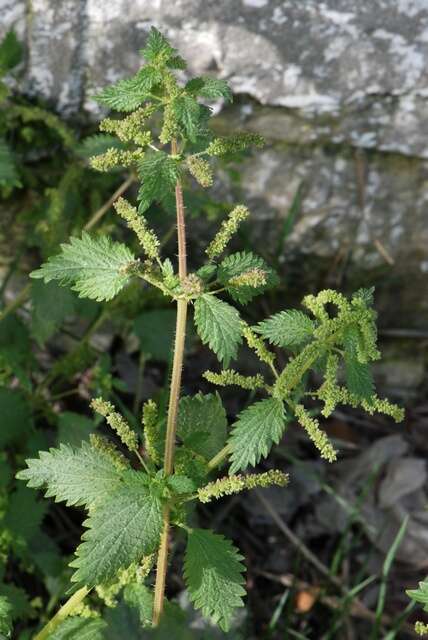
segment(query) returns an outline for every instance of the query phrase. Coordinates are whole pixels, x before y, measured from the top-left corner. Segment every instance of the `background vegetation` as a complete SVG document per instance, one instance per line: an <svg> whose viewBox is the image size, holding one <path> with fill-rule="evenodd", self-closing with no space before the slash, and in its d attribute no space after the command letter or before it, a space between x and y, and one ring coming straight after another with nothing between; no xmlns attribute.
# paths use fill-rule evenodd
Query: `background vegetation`
<svg viewBox="0 0 428 640"><path fill-rule="evenodd" d="M13 478L26 459L60 442L77 443L102 429L88 409L90 398L100 395L115 402L138 431L134 416L146 398L155 395L161 406L167 401L165 385L170 372L170 345L165 336L173 337L174 317L159 294L151 290L141 297L139 286L127 288L113 303L96 304L52 283L29 282L28 272L57 250L61 242L87 228L100 233L111 232L111 203L120 193L132 192L135 176L122 171L100 174L89 168L87 159L112 145L112 139L77 123L66 123L43 106L10 93L3 83L0 89L1 288L0 359L1 464L0 469L0 593L12 602L15 638L29 638L40 620L55 610L70 578L68 562L82 531L82 519L76 510L72 515L61 505L46 502ZM335 413L328 424L329 433L346 450L344 463L327 472L297 431L291 425L286 446L278 446L275 463L298 479L288 497L271 490L252 498L237 496L226 503L199 510L200 522L214 524L243 546L248 560L249 590L249 614L228 637L243 638L388 638L413 637L412 608L403 590L425 576L423 562L408 564L398 548L410 533L419 545L413 506L401 527L393 526L374 499L387 473L388 457L423 459L425 452L420 427L426 413L424 388L415 390L405 427L395 427L382 418L364 418L357 412ZM333 264L312 264L310 257L303 268L297 257L279 261L287 247L287 238L298 218L305 185L300 186L288 215L278 226L277 245L266 247L260 239L241 233L238 242L248 250L256 249L281 272L281 287L250 311L252 323L283 306L284 298L293 307L304 294L320 289L337 275ZM185 196L193 230L191 255L199 257L207 220L214 221L225 213L228 203L217 205L189 189ZM184 380L186 394L195 392L195 382L210 365L212 356L196 341L190 342ZM0 47L0 70L11 73L21 57L21 47L11 33ZM162 243L174 253L172 207L165 203L164 217L151 210L147 213L163 225ZM233 392L227 398L228 413L234 417L251 399L251 394ZM185 611L189 608L178 574L170 583ZM214 631L189 631L185 620L182 637L206 637ZM179 542L174 550L172 572L183 551ZM256 365L248 356L247 371L251 375ZM130 244L133 240L124 226L120 231ZM400 430L407 440L389 438ZM129 621L129 636L140 637ZM373 544L387 534L389 543ZM342 290L347 290L346 278L342 278ZM409 490L419 489L415 479ZM230 180L238 180L232 170Z"/></svg>

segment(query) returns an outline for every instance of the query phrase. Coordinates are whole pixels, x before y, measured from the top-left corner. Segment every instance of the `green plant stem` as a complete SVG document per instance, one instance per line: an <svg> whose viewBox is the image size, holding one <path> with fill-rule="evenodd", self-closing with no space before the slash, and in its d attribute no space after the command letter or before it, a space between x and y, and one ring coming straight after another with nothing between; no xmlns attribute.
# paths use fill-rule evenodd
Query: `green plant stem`
<svg viewBox="0 0 428 640"><path fill-rule="evenodd" d="M215 455L208 463L208 468L211 470L218 466L227 456L231 453L232 449L230 444L228 444L220 450L220 452Z"/></svg>
<svg viewBox="0 0 428 640"><path fill-rule="evenodd" d="M89 592L88 587L83 587L73 594L54 616L34 638L34 640L46 640L54 631L77 607L83 600Z"/></svg>
<svg viewBox="0 0 428 640"><path fill-rule="evenodd" d="M177 306L176 330L167 422L167 430L165 442L164 471L166 477L173 472L177 420L186 333L187 309L188 303L187 299L177 299ZM158 626L163 611L168 557L170 518L170 507L165 504L163 512L163 527L158 554L153 610L153 625ZM182 187L178 180L175 191L176 205L179 275L181 282L187 275L186 237L184 209ZM174 139L171 146L171 151L173 155L177 154L177 144Z"/></svg>

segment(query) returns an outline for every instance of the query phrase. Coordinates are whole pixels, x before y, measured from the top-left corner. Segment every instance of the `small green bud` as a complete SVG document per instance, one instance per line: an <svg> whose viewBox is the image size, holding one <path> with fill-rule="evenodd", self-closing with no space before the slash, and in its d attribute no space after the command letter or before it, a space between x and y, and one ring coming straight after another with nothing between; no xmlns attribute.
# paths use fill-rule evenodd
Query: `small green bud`
<svg viewBox="0 0 428 640"><path fill-rule="evenodd" d="M428 634L428 624L426 624L420 621L417 621L415 624L415 631L418 635L422 636Z"/></svg>

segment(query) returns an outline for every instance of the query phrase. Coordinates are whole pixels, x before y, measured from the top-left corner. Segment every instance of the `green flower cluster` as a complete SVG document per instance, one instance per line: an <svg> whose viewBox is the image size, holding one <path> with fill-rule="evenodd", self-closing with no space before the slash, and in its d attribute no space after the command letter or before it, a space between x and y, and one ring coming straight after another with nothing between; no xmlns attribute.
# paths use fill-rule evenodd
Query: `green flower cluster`
<svg viewBox="0 0 428 640"><path fill-rule="evenodd" d="M190 173L202 187L206 188L212 186L213 182L213 176L211 168L209 163L205 160L199 156L193 155L187 157L186 162L187 167Z"/></svg>
<svg viewBox="0 0 428 640"><path fill-rule="evenodd" d="M234 385L249 390L254 390L265 387L265 382L263 377L260 373L253 376L245 376L231 369L223 369L219 374L211 371L206 371L203 375L208 382L220 386L225 386Z"/></svg>
<svg viewBox="0 0 428 640"><path fill-rule="evenodd" d="M331 462L335 461L337 458L337 454L330 442L325 432L320 429L319 422L309 414L302 404L295 405L295 415L299 423L305 430L315 446L320 452L321 457Z"/></svg>
<svg viewBox="0 0 428 640"><path fill-rule="evenodd" d="M253 133L247 133L243 132L229 137L220 137L213 140L206 149L206 153L211 156L219 156L244 150L250 146L262 147L265 143L264 139L261 135Z"/></svg>
<svg viewBox="0 0 428 640"><path fill-rule="evenodd" d="M116 468L120 471L124 470L129 467L126 458L122 455L111 441L104 437L96 433L92 433L89 438L91 446L95 449L102 452L108 456Z"/></svg>
<svg viewBox="0 0 428 640"><path fill-rule="evenodd" d="M237 205L230 213L227 219L223 221L220 229L206 250L206 253L210 259L213 259L222 253L232 237L236 232L241 222L247 219L250 214L248 208L243 205Z"/></svg>
<svg viewBox="0 0 428 640"><path fill-rule="evenodd" d="M108 172L113 168L118 166L125 167L129 167L138 163L144 156L144 151L139 149L132 151L126 150L122 150L112 147L102 154L90 158L90 164L92 168L101 172Z"/></svg>
<svg viewBox="0 0 428 640"><path fill-rule="evenodd" d="M249 348L253 350L261 361L271 366L274 366L275 357L273 353L268 350L262 338L256 335L252 329L243 321L241 323L242 336L246 339Z"/></svg>
<svg viewBox="0 0 428 640"><path fill-rule="evenodd" d="M138 109L124 119L115 119L107 118L101 121L100 126L100 130L109 133L115 134L122 142L131 142L141 147L145 147L150 143L152 139L150 131L141 131L143 125L153 114L156 110L156 107L149 103L143 107Z"/></svg>
<svg viewBox="0 0 428 640"><path fill-rule="evenodd" d="M147 223L143 215L139 214L136 208L131 205L125 198L121 197L114 203L114 207L119 216L123 218L127 223L128 227L134 231L148 258L154 260L159 259L159 249L160 243L154 231L147 227Z"/></svg>
<svg viewBox="0 0 428 640"><path fill-rule="evenodd" d="M208 484L198 490L197 494L200 502L207 503L215 499L218 499L226 495L230 495L238 493L244 490L254 489L258 487L263 488L274 485L283 487L287 485L289 480L289 475L279 470L271 470L262 474L234 475L226 476Z"/></svg>
<svg viewBox="0 0 428 640"><path fill-rule="evenodd" d="M115 411L115 407L111 403L100 398L92 399L91 406L94 410L105 418L108 424L117 434L125 446L131 451L137 451L138 443L137 435L135 433L129 426L121 414Z"/></svg>

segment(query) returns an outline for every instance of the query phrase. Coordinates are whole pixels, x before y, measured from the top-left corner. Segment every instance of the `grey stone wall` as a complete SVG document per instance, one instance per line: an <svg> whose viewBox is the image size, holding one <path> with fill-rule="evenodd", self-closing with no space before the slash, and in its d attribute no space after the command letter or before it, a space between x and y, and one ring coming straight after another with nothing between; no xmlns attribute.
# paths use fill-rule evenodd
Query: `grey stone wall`
<svg viewBox="0 0 428 640"><path fill-rule="evenodd" d="M27 56L20 87L27 94L41 96L67 116L82 112L93 118L99 115L91 96L100 87L134 71L139 67L138 53L152 24L163 30L189 61L192 74L211 73L228 80L238 98L236 106L220 112L217 126L225 130L236 125L265 134L270 146L256 159L249 159L243 166L243 195L255 206L264 234L276 234L274 222L285 217L299 185L305 184L302 210L284 251L298 250L347 265L355 273L381 274L381 302L391 327L427 328L428 299L428 0L115 0L0 0L0 34L13 24L27 44Z"/></svg>

